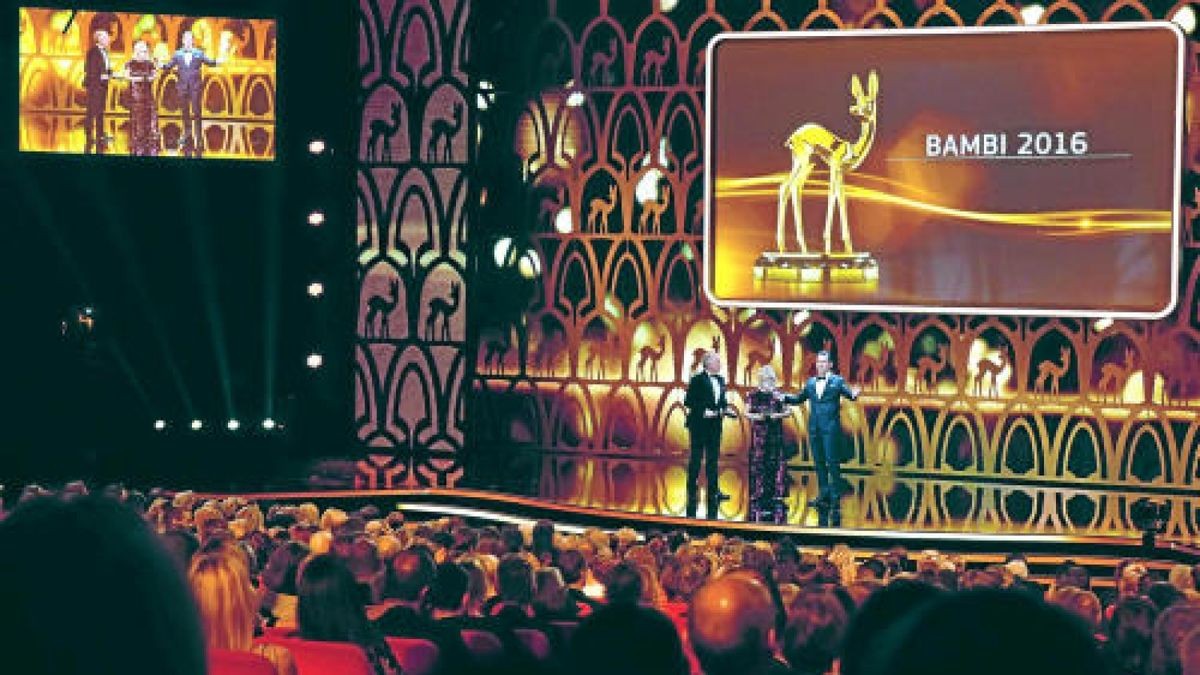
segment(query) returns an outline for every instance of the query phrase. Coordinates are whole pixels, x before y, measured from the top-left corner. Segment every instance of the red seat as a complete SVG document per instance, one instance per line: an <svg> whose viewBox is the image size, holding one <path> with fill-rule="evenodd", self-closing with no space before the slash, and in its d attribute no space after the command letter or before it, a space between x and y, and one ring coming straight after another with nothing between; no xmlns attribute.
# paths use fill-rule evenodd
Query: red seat
<svg viewBox="0 0 1200 675"><path fill-rule="evenodd" d="M259 655L247 652L214 649L208 652L209 665L208 670L209 675L275 675L275 670L273 664L265 658Z"/></svg>
<svg viewBox="0 0 1200 675"><path fill-rule="evenodd" d="M284 646L291 652L299 675L373 675L374 671L362 648L357 644L338 642L312 641L291 637L283 637L272 635L264 635L259 642Z"/></svg>
<svg viewBox="0 0 1200 675"><path fill-rule="evenodd" d="M539 630L533 629L514 629L514 633L517 637L535 658L541 661L545 661L550 658L551 650L550 642L546 635Z"/></svg>
<svg viewBox="0 0 1200 675"><path fill-rule="evenodd" d="M497 636L490 632L481 630L465 629L460 632L464 642L468 650L477 661L484 663L494 663L503 657L504 651L503 645Z"/></svg>
<svg viewBox="0 0 1200 675"><path fill-rule="evenodd" d="M437 646L433 642L423 639L392 637L386 637L385 639L404 671L405 675L431 675L436 669L439 654Z"/></svg>

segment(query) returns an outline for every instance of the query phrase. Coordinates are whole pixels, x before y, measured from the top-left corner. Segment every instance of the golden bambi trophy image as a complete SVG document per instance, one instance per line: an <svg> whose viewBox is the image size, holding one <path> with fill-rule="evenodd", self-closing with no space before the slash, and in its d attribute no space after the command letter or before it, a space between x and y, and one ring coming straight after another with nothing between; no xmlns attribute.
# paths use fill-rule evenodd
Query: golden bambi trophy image
<svg viewBox="0 0 1200 675"><path fill-rule="evenodd" d="M870 151L875 138L879 84L878 72L871 70L865 90L858 75L851 76L850 89L853 101L848 113L860 123L859 137L853 140L843 139L818 123L805 123L790 135L784 145L791 151L792 165L789 173L779 186L776 239L776 250L763 252L754 264L753 273L756 281L778 281L816 283L871 282L879 279L879 264L869 252L856 252L853 247L846 209L845 174L857 170ZM823 164L828 171L827 205L823 236L823 253L810 253L805 236L801 202L809 176L818 164ZM798 252L788 251L786 227L790 203ZM835 217L840 223L842 252L833 252L833 232Z"/></svg>

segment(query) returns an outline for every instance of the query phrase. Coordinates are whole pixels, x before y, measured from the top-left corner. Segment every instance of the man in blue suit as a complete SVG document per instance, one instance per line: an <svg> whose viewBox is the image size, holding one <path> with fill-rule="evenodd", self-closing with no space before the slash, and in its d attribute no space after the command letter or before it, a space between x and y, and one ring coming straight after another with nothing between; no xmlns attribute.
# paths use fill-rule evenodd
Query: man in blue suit
<svg viewBox="0 0 1200 675"><path fill-rule="evenodd" d="M840 460L839 447L841 440L840 407L842 398L857 399L862 389L857 386L848 386L842 377L831 372L832 365L830 355L826 350L817 354L815 362L816 376L809 378L798 394L785 396L786 402L793 404L810 403L808 426L810 445L819 487L818 497L808 503L818 510L822 524L840 525L840 499L843 482L840 472Z"/></svg>
<svg viewBox="0 0 1200 675"><path fill-rule="evenodd" d="M214 66L220 64L222 60L209 57L200 49L194 46L194 39L191 31L185 31L181 36L182 45L162 67L163 73L173 70L178 72L177 88L182 104L183 132L180 142L186 156L198 157L202 155L202 120L201 115L202 65Z"/></svg>

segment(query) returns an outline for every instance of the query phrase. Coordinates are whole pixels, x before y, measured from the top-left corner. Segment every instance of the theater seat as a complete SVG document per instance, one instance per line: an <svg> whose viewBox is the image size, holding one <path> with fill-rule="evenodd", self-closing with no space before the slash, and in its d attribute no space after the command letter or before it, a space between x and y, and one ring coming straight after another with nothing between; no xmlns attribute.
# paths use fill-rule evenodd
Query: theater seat
<svg viewBox="0 0 1200 675"><path fill-rule="evenodd" d="M514 633L518 638L534 657L541 661L545 661L549 659L551 654L551 646L549 640L546 635L539 630L533 629L515 629Z"/></svg>
<svg viewBox="0 0 1200 675"><path fill-rule="evenodd" d="M490 632L481 630L465 629L461 633L464 643L471 654L479 663L494 663L503 657L504 651L503 645L497 636Z"/></svg>
<svg viewBox="0 0 1200 675"><path fill-rule="evenodd" d="M411 638L385 637L386 641L402 667L406 675L431 675L436 669L439 654L437 646L432 642L427 640Z"/></svg>
<svg viewBox="0 0 1200 675"><path fill-rule="evenodd" d="M298 638L287 638L268 635L258 640L263 643L281 645L291 652L299 675L373 675L373 670L361 646L349 643L302 640Z"/></svg>
<svg viewBox="0 0 1200 675"><path fill-rule="evenodd" d="M223 650L209 650L208 656L209 665L208 670L209 675L275 675L274 667L270 661L259 655L246 652Z"/></svg>

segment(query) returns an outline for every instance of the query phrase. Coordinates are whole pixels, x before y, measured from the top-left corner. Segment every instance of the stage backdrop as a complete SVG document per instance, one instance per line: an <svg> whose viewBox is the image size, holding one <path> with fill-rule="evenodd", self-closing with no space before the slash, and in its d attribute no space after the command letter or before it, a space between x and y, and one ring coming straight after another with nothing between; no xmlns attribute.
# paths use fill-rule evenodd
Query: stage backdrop
<svg viewBox="0 0 1200 675"><path fill-rule="evenodd" d="M607 0L518 3L536 25L520 35L480 25L473 33L501 41L524 73L523 111L510 133L524 187L506 235L478 242L489 283L507 267L534 296L518 317L472 306L469 343L464 341L462 299L494 288L468 288L463 273L465 193L478 112L469 97L460 55L471 51L463 27L469 0L406 3L363 0L360 30L363 102L359 206L361 292L357 381L363 452L359 485L454 484L468 450L467 478L560 501L654 513L683 513L687 443L681 399L701 350L717 347L735 384L743 391L756 367L771 362L792 388L809 372L816 350L831 349L842 373L866 388L860 405L850 409L847 469L857 491L842 513L845 525L907 529L1103 533L1130 532L1129 505L1146 494L1171 502L1170 535L1195 536L1200 529L1197 505L1200 378L1195 141L1185 151L1183 249L1177 310L1159 322L918 314L732 310L710 306L701 290L704 49L717 32L1015 24L1022 21L1016 6L1003 2L962 10L941 0L784 2L683 0L669 13L638 2L647 14L617 16ZM1172 16L1179 6L1056 2L1040 20L1054 23L1159 19ZM727 423L720 483L734 498L722 506L722 518L745 517L745 422ZM787 424L787 438L798 447L789 502L794 523L812 517L800 507L813 490L802 418ZM1186 126L1192 126L1195 77L1190 70Z"/></svg>

